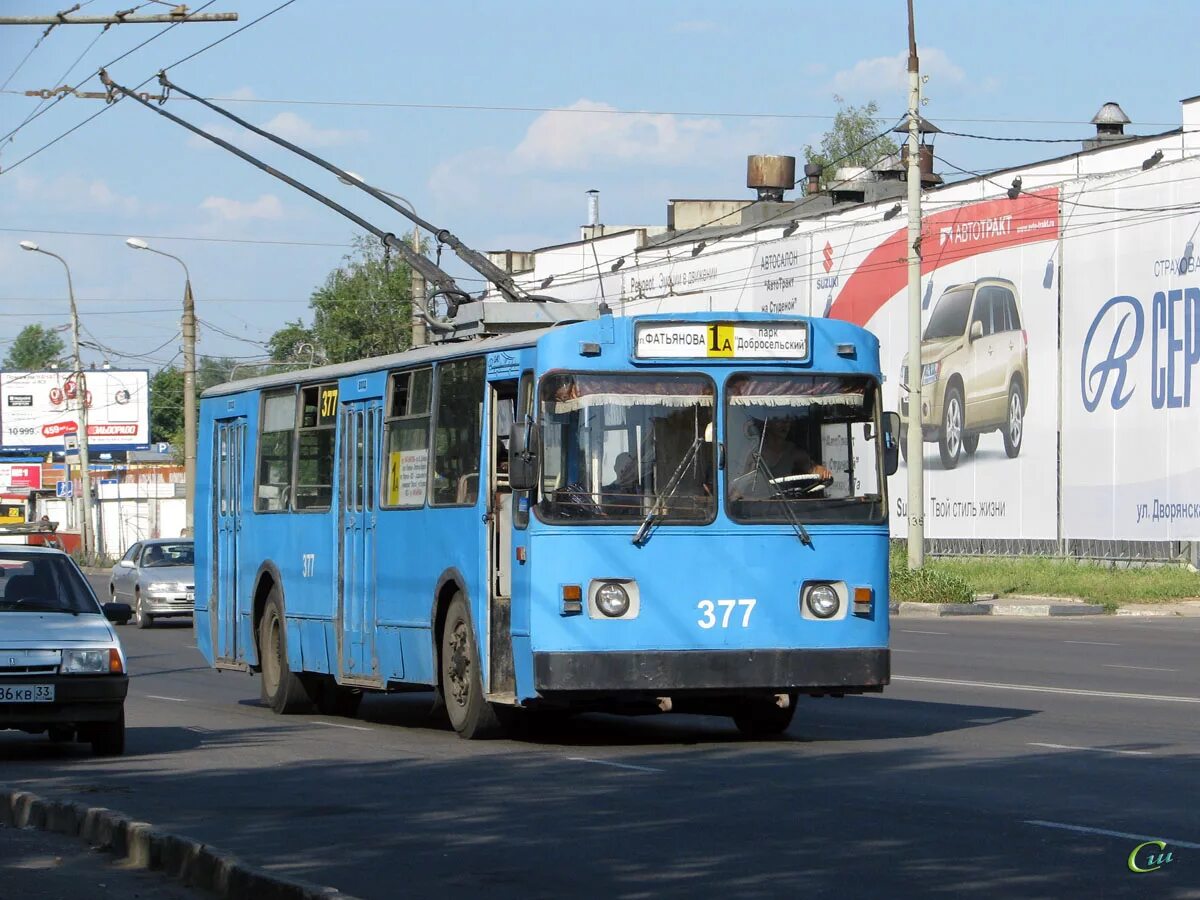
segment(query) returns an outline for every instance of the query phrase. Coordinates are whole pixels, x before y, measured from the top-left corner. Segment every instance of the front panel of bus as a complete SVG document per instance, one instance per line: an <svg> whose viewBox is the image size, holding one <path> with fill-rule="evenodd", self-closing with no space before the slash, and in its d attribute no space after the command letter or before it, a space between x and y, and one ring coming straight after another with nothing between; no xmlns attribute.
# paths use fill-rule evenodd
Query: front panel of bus
<svg viewBox="0 0 1200 900"><path fill-rule="evenodd" d="M523 498L531 510L527 529L517 536L529 594L512 602L528 604L530 655L517 654L518 695L662 694L782 691L843 693L879 689L888 679L887 511L877 341L861 329L836 321L725 315L719 322L687 315L609 320L552 334L539 341L536 392L523 403L536 415L540 469L536 488Z"/></svg>

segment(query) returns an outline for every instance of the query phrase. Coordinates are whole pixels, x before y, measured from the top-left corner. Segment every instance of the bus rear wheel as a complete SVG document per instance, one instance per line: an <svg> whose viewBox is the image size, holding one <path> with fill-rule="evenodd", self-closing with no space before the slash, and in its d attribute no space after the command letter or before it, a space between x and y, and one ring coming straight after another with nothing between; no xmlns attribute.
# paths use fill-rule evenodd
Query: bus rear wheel
<svg viewBox="0 0 1200 900"><path fill-rule="evenodd" d="M481 739L495 736L500 730L500 722L491 704L486 701L483 692L478 652L465 597L460 591L451 599L441 637L441 664L440 681L447 714L455 731L464 739Z"/></svg>
<svg viewBox="0 0 1200 900"><path fill-rule="evenodd" d="M783 707L779 706L775 697L751 697L740 701L732 716L735 726L747 737L767 737L782 734L790 725L794 716L797 696L791 693L787 706Z"/></svg>
<svg viewBox="0 0 1200 900"><path fill-rule="evenodd" d="M267 599L259 630L259 648L261 668L261 695L264 702L277 714L293 714L307 711L312 702L300 677L291 671L287 661L285 628L282 602L277 588L273 587Z"/></svg>

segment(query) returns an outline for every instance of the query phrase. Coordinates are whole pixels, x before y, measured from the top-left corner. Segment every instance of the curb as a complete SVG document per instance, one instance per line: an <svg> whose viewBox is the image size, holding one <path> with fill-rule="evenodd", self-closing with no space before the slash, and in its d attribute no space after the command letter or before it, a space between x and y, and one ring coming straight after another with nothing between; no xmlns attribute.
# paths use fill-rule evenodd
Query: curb
<svg viewBox="0 0 1200 900"><path fill-rule="evenodd" d="M988 615L992 612L983 605L971 604L943 603L927 603L912 601L904 601L899 604L896 611L899 615L909 617L935 617Z"/></svg>
<svg viewBox="0 0 1200 900"><path fill-rule="evenodd" d="M978 605L988 608L989 614L994 616L1027 617L1097 615L1104 615L1104 606L1076 602L1058 603L1049 603L1007 602L998 600L982 602Z"/></svg>
<svg viewBox="0 0 1200 900"><path fill-rule="evenodd" d="M0 787L0 824L19 828L33 828L81 838L93 846L124 860L133 867L160 871L190 886L213 892L225 900L355 900L335 889L280 877L249 866L228 853L187 837L170 833L103 807L90 807L80 803L44 799L29 792Z"/></svg>

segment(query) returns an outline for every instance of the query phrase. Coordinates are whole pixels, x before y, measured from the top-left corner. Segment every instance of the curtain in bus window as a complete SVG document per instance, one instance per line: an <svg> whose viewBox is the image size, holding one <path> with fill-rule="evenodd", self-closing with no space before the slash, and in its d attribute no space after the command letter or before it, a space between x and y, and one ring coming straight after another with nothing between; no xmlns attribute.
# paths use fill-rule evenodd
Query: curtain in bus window
<svg viewBox="0 0 1200 900"><path fill-rule="evenodd" d="M474 505L479 492L483 390L485 370L483 358L448 362L439 367L432 505Z"/></svg>
<svg viewBox="0 0 1200 900"><path fill-rule="evenodd" d="M716 513L713 489L714 445L710 438L716 388L707 377L696 375L578 375L550 375L542 383L542 489L537 509L544 520L641 521L652 511L666 521L706 520Z"/></svg>

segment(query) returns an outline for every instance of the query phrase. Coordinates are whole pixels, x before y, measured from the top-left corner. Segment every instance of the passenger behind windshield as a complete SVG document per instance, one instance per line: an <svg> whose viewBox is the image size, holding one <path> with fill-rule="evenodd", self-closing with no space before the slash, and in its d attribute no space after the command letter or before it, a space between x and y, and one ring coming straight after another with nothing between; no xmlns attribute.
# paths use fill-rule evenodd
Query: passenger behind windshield
<svg viewBox="0 0 1200 900"><path fill-rule="evenodd" d="M541 388L542 458L542 490L536 509L545 521L578 520L599 523L618 521L642 522L651 512L659 522L709 520L715 515L715 498L712 486L715 452L709 427L713 420L715 389L710 379L695 375L548 375ZM678 473L673 491L666 490Z"/></svg>
<svg viewBox="0 0 1200 900"><path fill-rule="evenodd" d="M39 554L17 551L0 551L0 611L33 612L100 613L94 596L68 558L54 554Z"/></svg>

